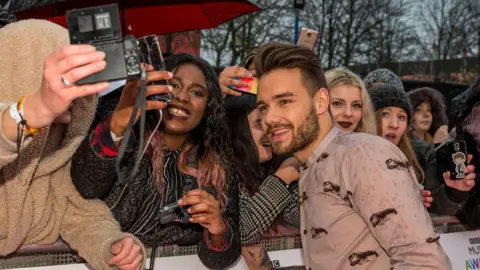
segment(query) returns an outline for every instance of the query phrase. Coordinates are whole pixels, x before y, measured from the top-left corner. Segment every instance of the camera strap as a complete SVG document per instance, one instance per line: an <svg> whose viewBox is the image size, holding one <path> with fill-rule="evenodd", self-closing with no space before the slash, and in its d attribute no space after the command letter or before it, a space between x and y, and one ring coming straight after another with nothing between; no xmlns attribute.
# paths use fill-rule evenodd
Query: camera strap
<svg viewBox="0 0 480 270"><path fill-rule="evenodd" d="M133 132L133 127L135 123L135 119L138 113L138 110L140 110L140 120L139 118L140 126L139 143L140 147L144 147L144 136L145 128L146 112L145 108L146 102L147 78L147 73L145 68L143 66L141 73L140 83L140 87L139 92L136 99L132 113L129 120L125 134L120 146L115 165L117 176L118 181L120 184L124 184L129 181L135 177L138 171L142 156L143 156L143 151L136 151L135 165L130 175L125 179L123 176L121 169L121 162L126 150L128 142Z"/></svg>

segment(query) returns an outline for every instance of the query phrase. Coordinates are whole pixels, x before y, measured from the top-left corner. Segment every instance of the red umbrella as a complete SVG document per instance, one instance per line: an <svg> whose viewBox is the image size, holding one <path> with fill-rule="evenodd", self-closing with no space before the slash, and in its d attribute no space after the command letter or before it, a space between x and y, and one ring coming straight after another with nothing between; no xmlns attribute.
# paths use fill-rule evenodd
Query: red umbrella
<svg viewBox="0 0 480 270"><path fill-rule="evenodd" d="M175 32L213 28L232 19L245 14L261 10L260 8L246 0L231 0L227 1L215 0L128 0L121 1L107 0L87 0L81 1L73 0L69 0L19 12L15 14L18 19L27 19L32 18L41 19L45 19L66 27L66 23L65 12L69 10L115 3L119 4L126 34L133 35L139 37L154 34L158 35Z"/></svg>

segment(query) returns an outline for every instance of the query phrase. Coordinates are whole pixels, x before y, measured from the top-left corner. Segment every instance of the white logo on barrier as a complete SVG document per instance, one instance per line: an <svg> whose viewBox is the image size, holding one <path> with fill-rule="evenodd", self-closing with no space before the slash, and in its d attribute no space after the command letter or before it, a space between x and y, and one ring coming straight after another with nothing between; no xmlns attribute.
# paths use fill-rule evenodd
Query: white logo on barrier
<svg viewBox="0 0 480 270"><path fill-rule="evenodd" d="M445 234L441 234L440 243L446 253L450 259L452 264L452 269L457 270L464 269L469 270L480 269L480 231L470 231L466 232L452 233Z"/></svg>

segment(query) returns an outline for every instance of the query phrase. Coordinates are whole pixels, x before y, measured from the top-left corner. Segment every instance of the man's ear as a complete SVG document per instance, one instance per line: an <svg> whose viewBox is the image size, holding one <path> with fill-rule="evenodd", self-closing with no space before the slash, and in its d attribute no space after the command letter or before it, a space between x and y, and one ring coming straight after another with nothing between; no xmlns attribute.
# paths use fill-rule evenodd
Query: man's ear
<svg viewBox="0 0 480 270"><path fill-rule="evenodd" d="M329 105L330 105L328 89L322 88L315 94L314 98L315 110L316 108L317 115L322 115L326 113L328 113Z"/></svg>

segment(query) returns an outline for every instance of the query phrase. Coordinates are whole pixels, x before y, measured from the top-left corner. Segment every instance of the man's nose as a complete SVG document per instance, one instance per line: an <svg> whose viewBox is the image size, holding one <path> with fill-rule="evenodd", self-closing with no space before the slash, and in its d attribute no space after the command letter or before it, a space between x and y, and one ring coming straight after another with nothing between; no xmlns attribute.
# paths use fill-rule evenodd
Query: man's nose
<svg viewBox="0 0 480 270"><path fill-rule="evenodd" d="M262 117L263 122L265 122L265 124L270 125L277 123L280 121L280 117L276 111L272 109L269 109L267 112L266 111Z"/></svg>

